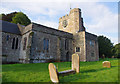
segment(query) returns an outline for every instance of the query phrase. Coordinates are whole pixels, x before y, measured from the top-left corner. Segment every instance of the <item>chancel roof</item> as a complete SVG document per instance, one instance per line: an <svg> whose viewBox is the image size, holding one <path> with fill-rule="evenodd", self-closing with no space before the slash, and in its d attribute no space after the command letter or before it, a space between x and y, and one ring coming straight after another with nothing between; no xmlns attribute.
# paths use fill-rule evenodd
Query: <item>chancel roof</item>
<svg viewBox="0 0 120 84"><path fill-rule="evenodd" d="M3 27L1 28L0 29L0 31L10 33L17 34L21 34L21 33L17 24L11 23L6 21L0 20L0 27Z"/></svg>

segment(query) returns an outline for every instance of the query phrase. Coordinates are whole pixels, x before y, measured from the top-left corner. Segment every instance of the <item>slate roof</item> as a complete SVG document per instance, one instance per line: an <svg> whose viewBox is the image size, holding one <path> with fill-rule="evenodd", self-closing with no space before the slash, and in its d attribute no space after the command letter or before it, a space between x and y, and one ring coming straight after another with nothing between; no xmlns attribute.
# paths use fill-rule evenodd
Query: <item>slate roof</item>
<svg viewBox="0 0 120 84"><path fill-rule="evenodd" d="M50 27L40 24L39 24L32 22L33 26L34 24L39 26L40 27L38 28L43 27L47 29L53 30L59 32L66 33L72 35L74 34L71 34L71 33L60 30Z"/></svg>
<svg viewBox="0 0 120 84"><path fill-rule="evenodd" d="M2 26L2 31L0 27L0 30L0 31L5 32L16 34L21 34L21 33L18 26L16 25L18 24L11 23L6 21L0 20L0 26L1 28Z"/></svg>

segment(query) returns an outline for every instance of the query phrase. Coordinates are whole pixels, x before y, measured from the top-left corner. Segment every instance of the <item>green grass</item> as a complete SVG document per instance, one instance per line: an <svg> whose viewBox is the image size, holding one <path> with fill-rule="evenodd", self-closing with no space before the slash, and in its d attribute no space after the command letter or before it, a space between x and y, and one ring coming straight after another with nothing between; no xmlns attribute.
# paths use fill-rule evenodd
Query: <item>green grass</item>
<svg viewBox="0 0 120 84"><path fill-rule="evenodd" d="M80 73L76 74L72 74L67 76L61 77L60 78L60 82L118 82L118 59L105 59L103 60L102 60L95 62L80 62ZM50 63L37 63L35 64L6 64L2 66L2 81L5 82L51 82L49 77L48 64ZM58 71L62 71L66 70L71 69L71 62L60 62L62 63L58 62L60 63L53 63L57 66L56 67L58 66ZM104 60L107 60L111 62L112 67L110 68L104 68L102 67L102 63Z"/></svg>

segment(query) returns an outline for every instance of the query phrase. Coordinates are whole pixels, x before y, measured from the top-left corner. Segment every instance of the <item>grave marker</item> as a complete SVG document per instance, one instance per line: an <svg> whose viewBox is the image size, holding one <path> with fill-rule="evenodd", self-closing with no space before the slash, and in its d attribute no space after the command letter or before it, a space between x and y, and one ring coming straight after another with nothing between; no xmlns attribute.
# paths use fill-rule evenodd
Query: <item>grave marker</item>
<svg viewBox="0 0 120 84"><path fill-rule="evenodd" d="M75 70L78 74L79 72L79 59L80 61L79 56L78 54L73 54L72 57L72 70Z"/></svg>
<svg viewBox="0 0 120 84"><path fill-rule="evenodd" d="M57 70L54 64L52 63L50 63L49 66L49 73L51 81L57 83L59 82Z"/></svg>
<svg viewBox="0 0 120 84"><path fill-rule="evenodd" d="M59 82L59 76L62 75L62 76L70 74L79 73L79 55L77 54L73 54L72 57L72 70L69 70L58 72L54 64L52 63L49 64L49 70L50 78L52 82L57 83Z"/></svg>
<svg viewBox="0 0 120 84"><path fill-rule="evenodd" d="M109 67L111 67L111 63L108 61L104 61L103 63L103 67L111 68Z"/></svg>

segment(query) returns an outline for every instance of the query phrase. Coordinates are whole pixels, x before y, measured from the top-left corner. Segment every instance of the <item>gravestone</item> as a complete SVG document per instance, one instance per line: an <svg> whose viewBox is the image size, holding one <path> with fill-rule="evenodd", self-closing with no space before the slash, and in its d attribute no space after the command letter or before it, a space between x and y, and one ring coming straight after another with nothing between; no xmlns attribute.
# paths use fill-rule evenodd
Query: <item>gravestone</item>
<svg viewBox="0 0 120 84"><path fill-rule="evenodd" d="M103 53L102 58L105 59L105 55Z"/></svg>
<svg viewBox="0 0 120 84"><path fill-rule="evenodd" d="M111 68L109 67L111 67L111 63L108 61L104 61L103 63L103 67Z"/></svg>
<svg viewBox="0 0 120 84"><path fill-rule="evenodd" d="M52 82L57 83L59 82L57 69L56 68L54 64L52 63L50 63L49 66L49 70L50 78Z"/></svg>
<svg viewBox="0 0 120 84"><path fill-rule="evenodd" d="M50 63L48 69L49 67L49 72L51 81L55 83L58 83L59 81L59 77L60 75L63 76L76 73L79 73L79 59L80 61L79 56L78 54L73 54L72 57L72 70L69 70L58 72L54 64L52 63Z"/></svg>
<svg viewBox="0 0 120 84"><path fill-rule="evenodd" d="M79 74L79 59L80 61L79 56L78 54L73 54L72 57L72 70L75 70L77 74L78 72Z"/></svg>
<svg viewBox="0 0 120 84"><path fill-rule="evenodd" d="M111 57L114 58L114 56Z"/></svg>

